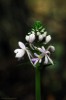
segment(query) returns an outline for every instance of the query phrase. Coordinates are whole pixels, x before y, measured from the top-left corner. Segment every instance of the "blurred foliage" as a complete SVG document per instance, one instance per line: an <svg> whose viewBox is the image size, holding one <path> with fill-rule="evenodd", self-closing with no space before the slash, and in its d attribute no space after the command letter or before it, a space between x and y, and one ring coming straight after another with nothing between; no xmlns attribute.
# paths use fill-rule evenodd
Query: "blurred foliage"
<svg viewBox="0 0 66 100"><path fill-rule="evenodd" d="M33 66L31 64L25 63L28 59L25 54L25 58L23 61L22 58L19 62L14 56L15 56L13 51L18 45L17 46L18 41L22 41L25 42L24 38L26 34L30 31L35 21L38 20L42 22L48 32L52 37L52 41L49 43L52 44L56 47L56 50L52 57L54 60L54 66L50 66L45 68L44 69L42 72L42 95L42 100L66 100L66 0L32 0L0 0L0 98L10 98L14 99L15 98L21 100L35 100L35 74ZM26 64L21 64L24 63Z"/></svg>

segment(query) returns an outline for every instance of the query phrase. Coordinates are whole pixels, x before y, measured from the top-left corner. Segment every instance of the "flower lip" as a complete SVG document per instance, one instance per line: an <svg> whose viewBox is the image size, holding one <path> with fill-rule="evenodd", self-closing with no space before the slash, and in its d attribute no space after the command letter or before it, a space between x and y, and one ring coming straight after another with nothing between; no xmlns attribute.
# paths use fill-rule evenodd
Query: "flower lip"
<svg viewBox="0 0 66 100"><path fill-rule="evenodd" d="M24 50L20 49L16 49L15 48L14 53L16 53L16 57L15 55L16 58L20 58L24 56L25 52Z"/></svg>
<svg viewBox="0 0 66 100"><path fill-rule="evenodd" d="M41 63L42 62L42 58L40 57L41 56L36 53L34 53L34 55L35 57L31 59L33 64L34 64L34 67L38 62Z"/></svg>
<svg viewBox="0 0 66 100"><path fill-rule="evenodd" d="M16 49L15 48L14 53L16 53L16 56L14 57L19 58L20 58L24 56L26 49L25 45L21 42L19 40L18 44L20 48L21 49Z"/></svg>
<svg viewBox="0 0 66 100"><path fill-rule="evenodd" d="M42 59L41 59L37 57L38 58L34 58L33 57L32 62L34 65L35 66L38 62L41 63Z"/></svg>
<svg viewBox="0 0 66 100"><path fill-rule="evenodd" d="M38 62L38 58L33 58L32 61L34 64L37 60Z"/></svg>

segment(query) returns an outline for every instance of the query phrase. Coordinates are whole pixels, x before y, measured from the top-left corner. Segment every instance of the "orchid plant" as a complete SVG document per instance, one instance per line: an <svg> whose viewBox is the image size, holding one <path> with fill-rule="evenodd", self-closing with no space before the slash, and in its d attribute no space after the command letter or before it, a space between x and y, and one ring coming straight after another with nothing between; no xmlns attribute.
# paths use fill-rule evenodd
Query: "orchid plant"
<svg viewBox="0 0 66 100"><path fill-rule="evenodd" d="M40 85L40 67L45 65L49 66L47 65L52 64L53 65L54 64L52 59L50 58L50 54L55 51L55 47L51 45L49 45L46 49L46 47L50 41L51 39L51 35L47 35L47 32L40 22L41 21L36 21L36 22L33 27L31 31L25 36L25 39L27 43L25 45L24 43L19 41L18 44L20 48L14 50L15 55L16 53L15 57L18 58L22 58L25 54L26 53L28 57L30 62L34 67L36 71L36 100L41 100L41 97L40 90L41 92L40 88L41 90ZM27 44L29 45L26 45Z"/></svg>

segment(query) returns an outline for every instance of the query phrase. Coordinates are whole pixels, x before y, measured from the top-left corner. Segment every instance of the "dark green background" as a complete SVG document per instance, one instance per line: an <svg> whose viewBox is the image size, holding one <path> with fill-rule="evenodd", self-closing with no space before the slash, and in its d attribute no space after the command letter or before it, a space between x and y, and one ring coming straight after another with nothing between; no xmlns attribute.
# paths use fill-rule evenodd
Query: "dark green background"
<svg viewBox="0 0 66 100"><path fill-rule="evenodd" d="M48 33L49 34L52 36L52 42L51 40L50 44L54 45L56 49L55 53L53 53L52 57L54 62L54 66L50 66L45 68L42 72L41 91L42 96L42 100L66 100L66 0L25 0L0 0L0 97L1 99L8 98L13 100L17 99L22 100L35 100L35 70L31 64L25 63L29 60L28 59L25 54L25 59L22 59L19 61L15 58L14 49L18 48L18 41L21 41L25 43L25 35L30 31L32 26L36 20L40 20L44 26L45 26ZM23 63L25 64L22 64Z"/></svg>

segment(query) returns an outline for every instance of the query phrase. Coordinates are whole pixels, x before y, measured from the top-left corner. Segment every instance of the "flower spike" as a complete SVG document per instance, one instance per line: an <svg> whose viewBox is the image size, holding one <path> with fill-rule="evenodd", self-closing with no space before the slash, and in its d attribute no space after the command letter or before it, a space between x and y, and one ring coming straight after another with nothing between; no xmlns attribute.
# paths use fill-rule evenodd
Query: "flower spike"
<svg viewBox="0 0 66 100"><path fill-rule="evenodd" d="M14 52L16 55L15 56L16 58L20 58L24 56L25 52L26 53L29 59L31 64L35 67L36 67L38 63L40 65L43 64L48 64L49 63L54 64L51 58L50 59L50 54L55 51L55 47L51 45L50 46L49 45L47 49L45 48L46 44L48 44L49 43L51 39L51 35L47 35L47 32L40 22L41 21L36 21L36 22L33 27L31 31L31 32L28 33L25 37L26 43L27 41L26 45L22 42L19 41L18 44L20 48L14 50Z"/></svg>

